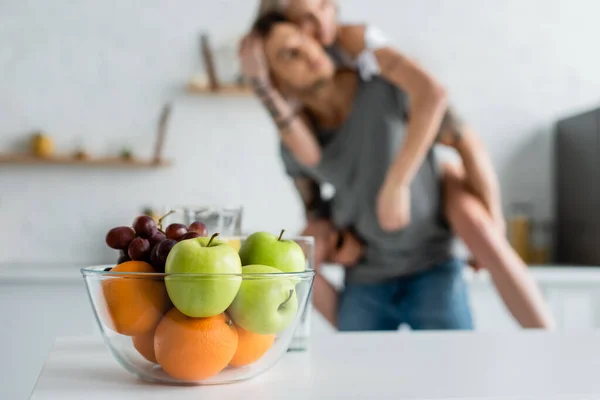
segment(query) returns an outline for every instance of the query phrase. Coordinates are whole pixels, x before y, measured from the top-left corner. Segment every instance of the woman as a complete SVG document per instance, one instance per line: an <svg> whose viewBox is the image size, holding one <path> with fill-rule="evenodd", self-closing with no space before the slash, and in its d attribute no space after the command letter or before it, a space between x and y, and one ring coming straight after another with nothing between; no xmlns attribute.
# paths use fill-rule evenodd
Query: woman
<svg viewBox="0 0 600 400"><path fill-rule="evenodd" d="M409 223L408 186L434 140L456 147L462 157L466 174L457 169L446 170L446 212L452 227L469 247L478 262L486 266L507 306L523 327L550 328L553 322L539 290L527 272L526 267L505 240L498 186L489 158L474 132L447 112L445 93L440 84L416 64L387 45L384 36L373 27L356 25L352 26L337 25L336 8L333 0L289 0L280 5L278 1L263 1L260 13L278 8L307 32L320 40L340 66L356 67L364 78L377 73L406 92L410 102L410 115L405 143L390 168L380 192L377 207L377 214L382 229L391 231L400 229ZM307 121L296 113L284 93L277 93L263 100L280 131L282 142L298 161L307 165L317 165L320 160L320 148ZM262 87L269 84L269 75L262 58L260 44L250 36L244 40L241 52L244 74ZM334 322L331 312L335 309L335 297L327 287L326 282L320 278L315 284L315 305ZM330 229L321 222L310 227L317 239L331 236ZM341 248L341 255L349 248L355 251L358 246L346 245ZM331 244L321 252L323 258L332 251ZM352 242L352 235L346 234L347 239Z"/></svg>

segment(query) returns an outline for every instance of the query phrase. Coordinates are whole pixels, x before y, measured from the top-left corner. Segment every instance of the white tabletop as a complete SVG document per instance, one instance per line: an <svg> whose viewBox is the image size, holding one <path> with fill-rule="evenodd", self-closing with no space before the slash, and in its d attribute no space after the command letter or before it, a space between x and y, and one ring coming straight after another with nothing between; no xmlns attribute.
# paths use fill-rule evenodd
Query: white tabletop
<svg viewBox="0 0 600 400"><path fill-rule="evenodd" d="M109 399L113 400L130 399L216 399L221 400L247 398L295 400L348 398L373 399L483 399L585 399L600 398L600 333L571 334L538 332L492 334L482 333L430 333L394 332L321 335L313 339L309 351L301 353L287 353L275 367L261 376L248 381L220 386L191 387L187 386L166 386L142 382L120 367L98 338L59 338L42 371L31 398L35 400L48 399Z"/></svg>

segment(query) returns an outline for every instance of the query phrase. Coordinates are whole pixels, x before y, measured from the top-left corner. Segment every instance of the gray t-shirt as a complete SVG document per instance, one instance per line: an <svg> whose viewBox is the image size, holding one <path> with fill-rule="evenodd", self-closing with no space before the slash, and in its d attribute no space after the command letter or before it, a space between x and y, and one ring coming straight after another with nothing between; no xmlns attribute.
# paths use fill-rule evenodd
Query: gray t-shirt
<svg viewBox="0 0 600 400"><path fill-rule="evenodd" d="M411 274L431 268L451 258L453 237L443 214L441 175L433 150L429 151L411 185L411 224L399 232L385 232L380 228L376 214L377 196L387 172L397 153L405 135L407 100L405 93L382 78L375 77L368 81L360 80L350 114L341 128L327 132L315 129L322 146L322 156L320 164L313 168L303 166L281 145L281 154L287 174L292 177L308 177L319 183L329 183L335 187L335 195L331 202L332 221L338 229L352 227L366 243L366 254L356 267L346 269L346 280L351 283L368 283Z"/></svg>

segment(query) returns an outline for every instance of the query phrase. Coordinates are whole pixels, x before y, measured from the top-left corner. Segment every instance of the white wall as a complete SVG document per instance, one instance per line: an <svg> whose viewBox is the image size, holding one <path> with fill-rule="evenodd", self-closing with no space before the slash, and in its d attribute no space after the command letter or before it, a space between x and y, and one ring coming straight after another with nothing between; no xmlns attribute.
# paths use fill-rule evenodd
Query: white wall
<svg viewBox="0 0 600 400"><path fill-rule="evenodd" d="M54 167L0 166L0 261L97 262L114 259L102 242L106 229L128 221L144 204L242 202L246 209L245 229L298 230L302 224L299 204L277 158L275 133L268 119L254 99L201 98L186 96L181 89L186 80L201 68L197 47L199 31L207 29L217 43L242 33L248 25L256 2L245 0L131 0L126 2L86 0L21 1L5 0L0 3L0 150L20 145L24 133L40 126L52 133L61 149L71 150L81 140L94 152L116 151L123 142L133 144L139 154L151 154L156 120L163 103L172 99L175 107L165 153L176 162L172 169L140 171ZM383 27L401 50L415 57L449 86L454 103L482 134L492 152L503 184L505 204L521 200L534 201L538 215L546 217L551 213L551 124L557 117L595 105L600 97L600 54L595 38L600 37L600 4L594 0L505 0L501 1L381 0L343 0L343 18L349 21L368 21Z"/></svg>

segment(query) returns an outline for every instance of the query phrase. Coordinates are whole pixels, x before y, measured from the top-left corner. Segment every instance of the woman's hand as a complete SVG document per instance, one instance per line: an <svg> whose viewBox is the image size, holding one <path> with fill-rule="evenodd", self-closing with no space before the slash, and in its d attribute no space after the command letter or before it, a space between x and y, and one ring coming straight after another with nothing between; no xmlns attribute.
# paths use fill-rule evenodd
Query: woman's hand
<svg viewBox="0 0 600 400"><path fill-rule="evenodd" d="M387 232L397 231L406 227L410 222L410 188L405 185L396 183L387 179L379 191L377 202L377 216L381 229Z"/></svg>
<svg viewBox="0 0 600 400"><path fill-rule="evenodd" d="M262 39L253 33L250 33L243 38L240 44L239 54L242 74L243 74L244 78L254 84L258 83L262 86L270 86L270 82L269 75Z"/></svg>
<svg viewBox="0 0 600 400"><path fill-rule="evenodd" d="M308 222L301 234L303 236L310 236L314 237L314 252L315 270L319 271L322 263L329 262L340 264L346 267L351 267L357 264L364 254L364 244L351 232L347 230L340 232L335 229L329 220L313 220ZM342 244L338 249L341 234Z"/></svg>

